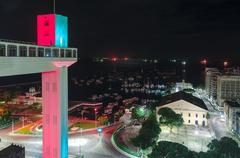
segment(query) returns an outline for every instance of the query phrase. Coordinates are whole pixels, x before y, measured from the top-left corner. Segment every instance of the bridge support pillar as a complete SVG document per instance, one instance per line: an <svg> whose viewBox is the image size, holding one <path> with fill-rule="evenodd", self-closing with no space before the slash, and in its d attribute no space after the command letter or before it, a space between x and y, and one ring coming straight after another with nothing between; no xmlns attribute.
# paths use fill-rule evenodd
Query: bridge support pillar
<svg viewBox="0 0 240 158"><path fill-rule="evenodd" d="M60 66L55 71L45 72L42 73L42 86L43 108L43 158L68 158L68 71L67 66Z"/></svg>

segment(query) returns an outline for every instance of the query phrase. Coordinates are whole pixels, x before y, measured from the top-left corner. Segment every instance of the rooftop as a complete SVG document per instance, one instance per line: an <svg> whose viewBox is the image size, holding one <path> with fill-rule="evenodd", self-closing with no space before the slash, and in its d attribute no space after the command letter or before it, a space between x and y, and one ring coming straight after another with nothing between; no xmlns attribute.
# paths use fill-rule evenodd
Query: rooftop
<svg viewBox="0 0 240 158"><path fill-rule="evenodd" d="M184 91L179 91L179 92L168 95L161 98L158 106L162 106L167 104L175 102L179 100L184 100L197 106L203 109L208 110L204 102L200 99L188 93L182 92Z"/></svg>

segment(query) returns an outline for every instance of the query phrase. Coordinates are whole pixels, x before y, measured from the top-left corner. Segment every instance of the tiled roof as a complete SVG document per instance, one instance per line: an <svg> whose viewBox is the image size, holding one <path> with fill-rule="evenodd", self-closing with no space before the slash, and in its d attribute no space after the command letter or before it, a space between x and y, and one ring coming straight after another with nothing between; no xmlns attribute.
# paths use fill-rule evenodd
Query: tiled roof
<svg viewBox="0 0 240 158"><path fill-rule="evenodd" d="M175 102L179 100L184 100L197 106L203 109L208 110L205 104L201 99L194 96L188 93L182 92L184 91L180 91L176 93L175 93L165 96L160 99L160 103L156 106L162 106L170 103Z"/></svg>

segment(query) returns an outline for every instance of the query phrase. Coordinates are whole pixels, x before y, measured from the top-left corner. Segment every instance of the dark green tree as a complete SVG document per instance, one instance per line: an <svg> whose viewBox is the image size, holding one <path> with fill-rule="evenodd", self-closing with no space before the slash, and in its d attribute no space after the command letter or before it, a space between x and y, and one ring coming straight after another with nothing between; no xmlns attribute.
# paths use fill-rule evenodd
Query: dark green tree
<svg viewBox="0 0 240 158"><path fill-rule="evenodd" d="M218 157L235 158L239 158L239 154L240 150L238 146L238 143L231 138L225 137L224 137L220 139L222 140L217 140L215 139L211 141L208 145L209 150L208 151L209 154L212 155L217 155Z"/></svg>
<svg viewBox="0 0 240 158"><path fill-rule="evenodd" d="M177 128L182 126L184 121L183 120L182 115L178 114L175 113L172 109L165 107L160 109L159 109L158 113L160 117L159 116L159 121L161 125L164 125L169 127L170 129L171 132L173 127L177 127Z"/></svg>
<svg viewBox="0 0 240 158"><path fill-rule="evenodd" d="M158 123L156 119L156 115L155 114L151 114L148 119L143 122L142 125L142 126L139 132L139 135L131 140L134 146L138 147L144 150L155 145L161 131L161 130Z"/></svg>
<svg viewBox="0 0 240 158"><path fill-rule="evenodd" d="M189 151L188 148L183 145L177 143L165 141L162 141L157 144L159 145L154 146L151 154L148 155L149 158L198 158L198 154L192 151Z"/></svg>

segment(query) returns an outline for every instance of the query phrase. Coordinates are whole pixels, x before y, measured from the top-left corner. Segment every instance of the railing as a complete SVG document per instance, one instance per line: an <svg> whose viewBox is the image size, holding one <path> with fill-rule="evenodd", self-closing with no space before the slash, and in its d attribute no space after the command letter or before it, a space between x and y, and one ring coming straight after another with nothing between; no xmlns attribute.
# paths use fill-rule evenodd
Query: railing
<svg viewBox="0 0 240 158"><path fill-rule="evenodd" d="M77 49L75 48L65 48L53 47L41 46L30 44L17 43L1 41L0 39L0 57L43 57L62 58L77 58Z"/></svg>

